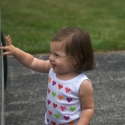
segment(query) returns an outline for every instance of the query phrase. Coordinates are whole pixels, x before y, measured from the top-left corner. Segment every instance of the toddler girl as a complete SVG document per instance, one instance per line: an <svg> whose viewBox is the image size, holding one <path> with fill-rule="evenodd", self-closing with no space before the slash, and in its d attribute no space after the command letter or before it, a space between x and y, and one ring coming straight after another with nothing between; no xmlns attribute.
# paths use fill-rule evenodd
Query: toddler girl
<svg viewBox="0 0 125 125"><path fill-rule="evenodd" d="M89 35L86 31L76 27L66 27L68 28L64 28L56 33L53 37L50 44L50 55L49 60L46 61L38 59L27 53L21 50L13 45L12 44L10 36L6 36L6 46L4 47L0 47L0 49L6 50L7 51L3 53L3 55L7 55L11 54L12 55L21 63L25 66L36 71L44 73L48 73L48 84L46 104L45 123L47 125L88 125L90 122L94 113L94 108L93 89L90 81L84 73L86 71L93 69L95 65L94 64L94 54L91 43Z"/></svg>

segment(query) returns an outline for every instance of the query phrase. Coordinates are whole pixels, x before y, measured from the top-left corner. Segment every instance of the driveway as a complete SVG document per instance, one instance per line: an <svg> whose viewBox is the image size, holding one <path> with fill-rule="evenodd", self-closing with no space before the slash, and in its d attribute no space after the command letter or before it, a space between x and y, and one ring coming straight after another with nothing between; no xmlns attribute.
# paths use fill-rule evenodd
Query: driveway
<svg viewBox="0 0 125 125"><path fill-rule="evenodd" d="M46 97L47 83L47 74L44 74L33 71L24 67L12 57L8 57L8 66L9 70L8 75L8 80L7 87L5 93L5 125L44 125L45 102ZM95 105L95 114L91 123L91 125L125 125L125 52L118 52L112 53L114 52L110 53L96 53L95 56L95 61L97 65L96 69L93 70L85 73L90 79L92 83L94 89ZM35 57L37 57L41 59L48 59L48 55L38 55Z"/></svg>

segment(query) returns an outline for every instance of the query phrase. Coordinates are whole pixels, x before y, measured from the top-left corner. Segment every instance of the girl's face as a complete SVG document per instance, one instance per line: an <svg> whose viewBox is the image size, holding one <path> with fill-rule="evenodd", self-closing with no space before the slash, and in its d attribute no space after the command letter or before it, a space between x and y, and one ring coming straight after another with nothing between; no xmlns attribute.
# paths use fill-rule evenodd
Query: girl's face
<svg viewBox="0 0 125 125"><path fill-rule="evenodd" d="M57 42L51 42L50 47L50 55L49 59L54 72L57 74L64 74L72 72L71 64L70 63L70 59L69 61L66 55L64 47L62 43L61 41L61 43Z"/></svg>

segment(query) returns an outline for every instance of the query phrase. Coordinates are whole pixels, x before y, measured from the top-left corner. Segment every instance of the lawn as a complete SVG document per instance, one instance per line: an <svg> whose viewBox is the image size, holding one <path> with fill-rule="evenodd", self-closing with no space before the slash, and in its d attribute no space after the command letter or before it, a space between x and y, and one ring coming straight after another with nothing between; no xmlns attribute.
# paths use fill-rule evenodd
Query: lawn
<svg viewBox="0 0 125 125"><path fill-rule="evenodd" d="M12 0L1 0L0 3L1 12L2 20L2 29L4 33L4 36L10 34L14 45L20 48L25 51L33 54L38 53L49 53L49 44L52 37L58 30L65 26L65 27L70 26L74 26L82 28L88 31L90 35L93 47L95 52L100 51L110 51L125 50L125 9L124 4L125 6L125 0L88 0L60 0L16 0L18 1Z"/></svg>

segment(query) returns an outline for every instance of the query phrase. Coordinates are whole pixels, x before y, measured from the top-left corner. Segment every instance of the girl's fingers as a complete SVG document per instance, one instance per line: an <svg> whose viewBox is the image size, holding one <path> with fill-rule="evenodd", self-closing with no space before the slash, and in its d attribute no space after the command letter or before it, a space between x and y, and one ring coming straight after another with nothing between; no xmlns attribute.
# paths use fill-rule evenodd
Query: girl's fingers
<svg viewBox="0 0 125 125"><path fill-rule="evenodd" d="M2 46L0 46L0 49L3 50L4 50L4 47Z"/></svg>
<svg viewBox="0 0 125 125"><path fill-rule="evenodd" d="M0 49L3 49L1 50L5 49L5 46L0 46Z"/></svg>
<svg viewBox="0 0 125 125"><path fill-rule="evenodd" d="M6 38L6 45L8 46L12 44L11 37L8 35Z"/></svg>
<svg viewBox="0 0 125 125"><path fill-rule="evenodd" d="M10 52L4 52L3 55L10 55Z"/></svg>
<svg viewBox="0 0 125 125"><path fill-rule="evenodd" d="M10 49L6 46L1 46L0 49L3 50L9 51L8 50Z"/></svg>
<svg viewBox="0 0 125 125"><path fill-rule="evenodd" d="M10 55L10 52L9 52L7 47L5 45L4 47L0 47L0 50L6 50L6 52L3 52L3 55Z"/></svg>

